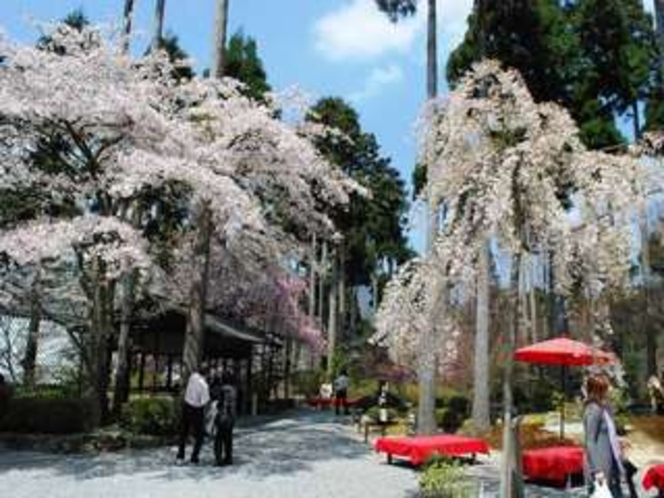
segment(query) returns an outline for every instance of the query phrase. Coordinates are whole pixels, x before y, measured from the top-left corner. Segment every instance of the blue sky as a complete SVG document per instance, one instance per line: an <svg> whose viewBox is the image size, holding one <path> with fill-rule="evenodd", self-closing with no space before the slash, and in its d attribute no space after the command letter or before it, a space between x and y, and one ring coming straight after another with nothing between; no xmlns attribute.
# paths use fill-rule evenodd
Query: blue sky
<svg viewBox="0 0 664 498"><path fill-rule="evenodd" d="M359 111L364 129L376 134L385 154L390 156L404 179L409 183L416 155L415 121L425 96L425 11L407 21L394 26L375 10L373 0L230 0L230 34L240 29L256 39L273 89L280 90L296 86L315 98L330 95L345 97ZM0 5L0 24L10 37L30 43L38 37L33 21L51 21L61 18L79 6L94 22L118 23L122 12L124 0L1 0ZM210 66L215 0L167 0L165 27L180 37L182 47L194 58L199 69ZM462 37L473 0L439 0L440 56L441 83L443 87L445 61L450 50ZM147 46L151 30L155 0L136 0L136 36L133 49L139 53ZM412 244L417 249L423 248L417 216L413 216Z"/></svg>
<svg viewBox="0 0 664 498"><path fill-rule="evenodd" d="M389 156L405 180L409 183L416 156L415 122L425 97L425 20L423 10L416 18L396 26L389 23L374 7L374 0L230 0L230 34L240 29L256 39L272 86L276 91L296 86L314 97L339 96L349 99L359 112L365 130L376 133L385 155ZM80 6L94 22L118 23L125 0L0 0L0 29L22 42L33 42L38 35L33 22L58 20ZM195 59L198 70L210 65L215 0L166 0L165 28L179 36L182 47ZM439 59L441 90L445 92L444 69L449 51L462 39L473 0L439 0ZM136 0L134 52L141 53L149 43L155 0ZM416 250L423 252L424 244L421 213L416 211L412 215L411 243ZM652 12L653 0L644 0L645 7ZM628 122L620 127L629 134L632 130ZM505 274L507 265L500 271Z"/></svg>

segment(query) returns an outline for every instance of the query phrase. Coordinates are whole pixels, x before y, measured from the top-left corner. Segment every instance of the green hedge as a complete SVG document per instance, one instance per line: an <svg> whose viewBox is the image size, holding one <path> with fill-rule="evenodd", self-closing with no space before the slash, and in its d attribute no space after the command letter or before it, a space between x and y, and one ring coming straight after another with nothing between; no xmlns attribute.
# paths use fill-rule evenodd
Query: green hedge
<svg viewBox="0 0 664 498"><path fill-rule="evenodd" d="M159 436L174 435L177 431L180 412L179 405L173 397L147 397L132 399L123 406L121 418L121 425L125 428L136 434L141 434Z"/></svg>
<svg viewBox="0 0 664 498"><path fill-rule="evenodd" d="M71 434L89 431L92 412L92 403L82 399L36 398L14 398L9 405L6 415L0 421L0 431L6 432L56 434Z"/></svg>

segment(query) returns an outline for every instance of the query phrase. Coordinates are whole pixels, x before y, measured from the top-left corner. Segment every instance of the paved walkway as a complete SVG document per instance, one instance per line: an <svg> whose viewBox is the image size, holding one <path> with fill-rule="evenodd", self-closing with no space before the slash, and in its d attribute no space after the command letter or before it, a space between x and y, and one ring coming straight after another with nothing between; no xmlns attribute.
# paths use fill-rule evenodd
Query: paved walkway
<svg viewBox="0 0 664 498"><path fill-rule="evenodd" d="M213 458L209 445L204 448L201 466L174 466L175 449L148 450L89 456L69 456L24 452L0 451L0 496L10 498L33 498L43 496L51 498L223 498L288 498L304 496L312 498L416 498L419 473L406 465L387 465L384 456L374 454L352 429L342 424L329 413L303 412L261 425L237 430L235 466L220 468L212 466ZM483 497L496 497L498 488L499 454L495 454L468 469L469 476L480 483ZM533 498L581 497L587 495L582 488L567 493L537 486L527 486L526 497Z"/></svg>
<svg viewBox="0 0 664 498"><path fill-rule="evenodd" d="M0 496L10 498L33 498L42 496L52 498L218 498L289 498L303 496L315 498L355 498L377 496L384 498L401 498L414 496L417 486L417 474L410 469L385 465L385 459L371 452L368 446L362 443L349 428L335 421L331 415L324 413L303 413L258 427L239 429L236 439L235 466L222 468L212 467L213 457L208 444L203 452L201 466L173 466L175 449L128 452L91 457L51 455L25 452L0 451Z"/></svg>

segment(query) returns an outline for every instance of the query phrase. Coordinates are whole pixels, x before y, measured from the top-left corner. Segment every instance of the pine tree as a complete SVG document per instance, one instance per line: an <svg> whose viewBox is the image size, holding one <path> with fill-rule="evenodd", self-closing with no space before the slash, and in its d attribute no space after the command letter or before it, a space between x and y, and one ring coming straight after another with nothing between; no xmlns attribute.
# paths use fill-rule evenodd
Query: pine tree
<svg viewBox="0 0 664 498"><path fill-rule="evenodd" d="M240 81L246 85L246 95L256 100L263 100L266 93L270 91L271 87L267 81L267 75L262 62L258 54L258 47L256 41L251 37L245 36L241 30L232 36L228 43L225 55L225 61L224 76L234 78Z"/></svg>

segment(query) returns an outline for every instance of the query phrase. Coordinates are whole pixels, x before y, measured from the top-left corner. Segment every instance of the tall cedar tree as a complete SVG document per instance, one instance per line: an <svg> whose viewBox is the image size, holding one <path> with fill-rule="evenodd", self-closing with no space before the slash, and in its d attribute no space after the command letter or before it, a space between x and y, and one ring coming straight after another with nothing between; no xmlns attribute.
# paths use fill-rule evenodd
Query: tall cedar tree
<svg viewBox="0 0 664 498"><path fill-rule="evenodd" d="M474 63L484 57L499 59L505 66L519 69L536 100L557 102L567 107L579 124L581 136L587 146L598 149L620 145L625 141L615 125L615 116L630 113L635 123L635 131L641 132L640 115L634 112L638 102L651 96L656 82L656 64L658 55L651 19L638 0L580 0L561 3L557 0L491 2L478 0L469 19L469 28L463 42L452 54L448 62L447 74L452 86Z"/></svg>
<svg viewBox="0 0 664 498"><path fill-rule="evenodd" d="M240 31L232 36L228 43L225 55L225 62L224 75L239 80L247 86L245 94L249 97L255 100L263 100L266 93L271 90L263 64L258 54L258 49L256 41L251 37L246 36Z"/></svg>
<svg viewBox="0 0 664 498"><path fill-rule="evenodd" d="M350 176L371 191L371 199L353 195L349 208L334 214L335 222L344 236L346 254L345 279L351 285L366 285L370 283L372 274L380 262L386 260L400 264L412 256L404 234L405 220L408 205L405 187L397 172L390 164L390 160L381 155L375 136L361 129L357 112L340 98L323 98L312 107L307 119L339 130L343 135L327 133L315 143L323 155Z"/></svg>

